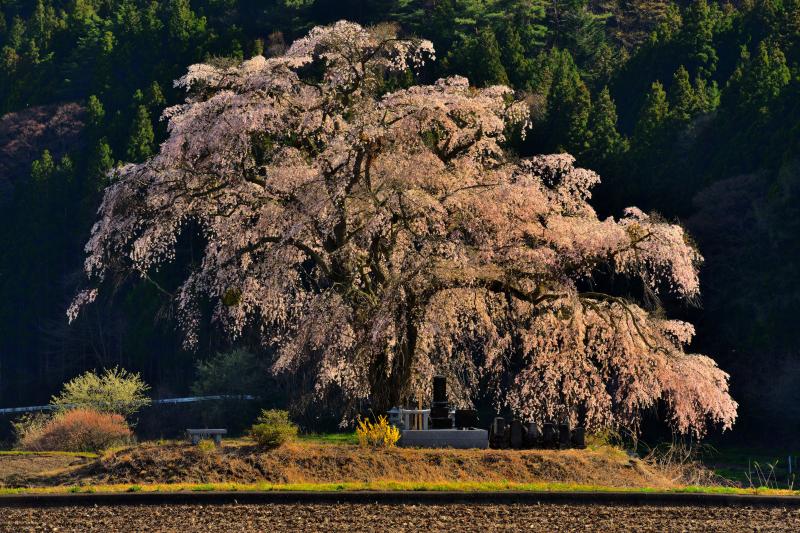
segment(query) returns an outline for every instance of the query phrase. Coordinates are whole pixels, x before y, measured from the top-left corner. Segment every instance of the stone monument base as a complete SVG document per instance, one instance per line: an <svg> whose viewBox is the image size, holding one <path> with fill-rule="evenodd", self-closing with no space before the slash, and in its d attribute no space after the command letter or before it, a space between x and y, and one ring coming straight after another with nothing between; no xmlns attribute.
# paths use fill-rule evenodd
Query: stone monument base
<svg viewBox="0 0 800 533"><path fill-rule="evenodd" d="M469 428L467 429L440 429L418 430L403 430L398 445L404 447L434 448L481 449L488 449L488 430Z"/></svg>

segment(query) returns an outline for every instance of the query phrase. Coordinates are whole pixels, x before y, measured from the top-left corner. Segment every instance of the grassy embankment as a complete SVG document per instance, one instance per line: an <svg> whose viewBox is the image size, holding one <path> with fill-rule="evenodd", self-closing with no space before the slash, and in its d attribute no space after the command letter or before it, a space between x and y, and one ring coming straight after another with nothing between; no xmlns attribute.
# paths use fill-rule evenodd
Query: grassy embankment
<svg viewBox="0 0 800 533"><path fill-rule="evenodd" d="M57 451L35 451L13 450L0 450L0 456L58 456L82 458L95 458L99 457L99 454L90 452L79 452Z"/></svg>
<svg viewBox="0 0 800 533"><path fill-rule="evenodd" d="M754 489L754 483L742 484L751 488L670 484L644 485L640 480L638 486L620 486L619 481L606 483L610 478L596 476L584 482L574 475L563 478L541 480L509 477L481 478L480 472L473 472L472 479L420 478L392 479L393 473L385 472L380 476L364 476L359 480L345 477L311 478L296 477L287 479L255 482L242 478L235 482L223 478L211 483L198 483L193 480L123 479L118 480L76 479L54 486L0 487L0 495L90 493L227 491L455 491L629 492L634 493L687 493L800 496L800 490L791 490L794 486L774 483ZM397 449L392 452L381 452L376 455L357 449L355 434L335 434L330 435L304 435L282 451L268 452L279 462L295 458L305 465L312 459L315 464L327 448L347 460L363 461L365 465L377 464L384 458L391 463L403 458L415 461L416 465L442 461L455 467L466 467L465 461L489 462L496 466L498 460L522 460L522 466L533 458L524 459L526 452L498 451L442 451L441 455L429 450ZM573 450L561 452L543 451L533 454L564 465L570 471L585 466L598 465L602 472L619 474L619 469L611 466L629 462L624 450L607 446L590 446L585 450ZM180 441L160 441L130 448L111 449L102 454L63 452L0 451L0 456L56 457L61 456L86 459L113 460L118 453L123 457L137 449L149 450L159 460L162 450L173 449L174 457L195 451ZM225 448L230 450L253 445L246 439L226 439ZM726 454L720 454L717 459L738 463ZM224 457L212 452L210 457Z"/></svg>
<svg viewBox="0 0 800 533"><path fill-rule="evenodd" d="M27 494L108 493L141 492L180 492L193 491L198 492L221 491L315 491L326 492L359 491L455 491L459 492L498 491L575 492L675 493L758 495L800 496L800 490L785 490L765 488L753 488L749 489L717 486L685 486L669 488L629 487L615 487L599 485L587 485L563 483L467 482L434 483L430 482L388 482L348 483L310 483L280 484L262 483L252 484L230 483L217 483L195 484L191 483L131 485L127 484L105 485L66 486L28 488L0 488L0 495Z"/></svg>

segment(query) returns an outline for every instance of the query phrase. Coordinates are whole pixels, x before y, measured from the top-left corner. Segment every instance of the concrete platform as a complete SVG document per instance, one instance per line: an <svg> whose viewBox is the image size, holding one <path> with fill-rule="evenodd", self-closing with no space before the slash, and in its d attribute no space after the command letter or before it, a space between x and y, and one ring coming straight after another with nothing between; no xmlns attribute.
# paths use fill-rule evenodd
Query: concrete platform
<svg viewBox="0 0 800 533"><path fill-rule="evenodd" d="M398 445L404 447L433 448L482 449L488 449L488 431L481 429L430 429L428 430L403 430Z"/></svg>

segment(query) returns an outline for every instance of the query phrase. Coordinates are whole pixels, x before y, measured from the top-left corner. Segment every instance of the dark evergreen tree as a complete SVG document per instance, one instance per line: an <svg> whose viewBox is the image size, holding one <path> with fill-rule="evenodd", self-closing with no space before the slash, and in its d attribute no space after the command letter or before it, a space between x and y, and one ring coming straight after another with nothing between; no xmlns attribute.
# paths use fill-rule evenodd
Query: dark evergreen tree
<svg viewBox="0 0 800 533"><path fill-rule="evenodd" d="M505 70L509 75L509 80L514 88L530 90L530 86L534 75L533 70L534 66L532 62L526 55L525 47L522 44L519 34L514 26L510 22L505 24L502 35L502 62Z"/></svg>
<svg viewBox="0 0 800 533"><path fill-rule="evenodd" d="M446 58L446 65L449 71L467 76L472 84L476 86L486 86L496 84L509 84L509 79L503 66L500 48L493 30L489 27L480 28L474 35L462 35L460 42L456 44Z"/></svg>
<svg viewBox="0 0 800 533"><path fill-rule="evenodd" d="M153 81L148 88L146 96L146 104L148 108L157 110L165 106L166 100L159 84L157 81Z"/></svg>
<svg viewBox="0 0 800 533"><path fill-rule="evenodd" d="M742 47L739 64L730 79L727 92L727 97L731 105L740 111L755 110L762 115L767 115L769 103L778 96L791 80L791 73L784 55L778 44L762 41L758 46L756 54L752 58L746 47Z"/></svg>
<svg viewBox="0 0 800 533"><path fill-rule="evenodd" d="M56 169L56 165L51 153L49 150L45 149L40 158L34 161L31 166L31 178L34 184L40 187L46 188L54 175Z"/></svg>
<svg viewBox="0 0 800 533"><path fill-rule="evenodd" d="M87 188L99 193L107 185L106 174L114 165L113 153L110 146L105 138L100 138L94 146L87 165Z"/></svg>
<svg viewBox="0 0 800 533"><path fill-rule="evenodd" d="M498 3L498 8L504 16L506 23L512 25L519 36L523 46L528 54L546 45L548 29L546 23L547 13L546 15L547 0L503 0Z"/></svg>
<svg viewBox="0 0 800 533"><path fill-rule="evenodd" d="M565 9L563 14L564 26L561 46L569 50L579 65L588 68L594 63L599 53L601 53L606 43L605 25L609 15L604 13L598 14L592 11L587 0L570 0L563 2Z"/></svg>
<svg viewBox="0 0 800 533"><path fill-rule="evenodd" d="M94 130L98 131L102 128L105 118L105 109L102 103L96 95L90 95L87 103L88 125Z"/></svg>
<svg viewBox="0 0 800 533"><path fill-rule="evenodd" d="M198 17L192 9L189 0L169 0L167 10L167 28L169 35L175 42L180 43L185 46L189 44L190 40L201 35L205 32L206 21L205 17Z"/></svg>
<svg viewBox="0 0 800 533"><path fill-rule="evenodd" d="M584 153L588 147L588 123L591 106L591 98L587 87L581 79L580 74L568 50L554 50L550 60L552 79L547 98L547 136L554 147L560 150L566 150L579 155Z"/></svg>
<svg viewBox="0 0 800 533"><path fill-rule="evenodd" d="M703 75L713 74L717 66L718 56L714 44L714 35L716 11L716 5L712 8L706 0L694 0L686 10L684 16L684 26L681 34L689 52L689 58Z"/></svg>
<svg viewBox="0 0 800 533"><path fill-rule="evenodd" d="M670 118L675 122L679 124L684 124L689 122L696 114L699 110L700 106L696 93L690 82L688 72L682 64L674 75L672 84L670 87Z"/></svg>
<svg viewBox="0 0 800 533"><path fill-rule="evenodd" d="M593 168L606 169L612 168L618 163L621 156L627 149L627 142L617 130L617 117L616 106L610 94L608 87L604 87L598 95L592 107L589 119L589 144L586 154L587 165Z"/></svg>
<svg viewBox="0 0 800 533"><path fill-rule="evenodd" d="M695 79L695 84L694 91L697 101L698 111L702 113L708 113L715 110L720 105L720 92L716 80L709 83L702 77L698 74Z"/></svg>
<svg viewBox="0 0 800 533"><path fill-rule="evenodd" d="M130 161L140 162L153 155L154 145L154 133L149 112L145 105L139 105L132 125L127 148L127 155Z"/></svg>
<svg viewBox="0 0 800 533"><path fill-rule="evenodd" d="M644 106L640 112L634 133L633 144L639 154L645 153L650 149L656 146L663 138L663 133L666 128L669 115L669 106L663 85L657 81L652 84L650 93L647 96Z"/></svg>

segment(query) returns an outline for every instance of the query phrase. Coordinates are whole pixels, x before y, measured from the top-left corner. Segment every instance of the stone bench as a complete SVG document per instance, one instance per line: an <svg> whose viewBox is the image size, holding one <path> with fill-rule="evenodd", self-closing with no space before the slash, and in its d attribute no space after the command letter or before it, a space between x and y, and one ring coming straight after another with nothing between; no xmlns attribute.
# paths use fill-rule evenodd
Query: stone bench
<svg viewBox="0 0 800 533"><path fill-rule="evenodd" d="M197 445L202 439L213 438L214 442L217 446L221 445L222 436L227 434L227 429L209 429L187 429L186 432L188 437L193 445Z"/></svg>

